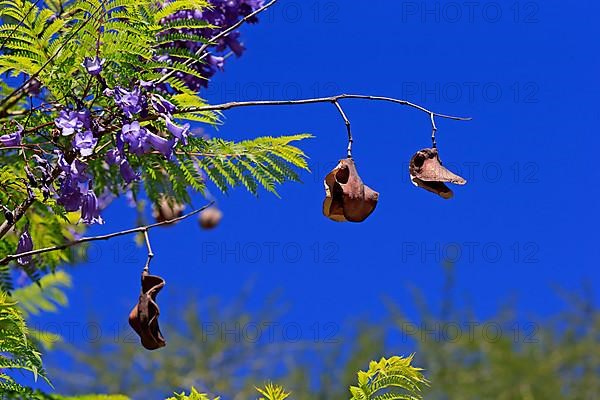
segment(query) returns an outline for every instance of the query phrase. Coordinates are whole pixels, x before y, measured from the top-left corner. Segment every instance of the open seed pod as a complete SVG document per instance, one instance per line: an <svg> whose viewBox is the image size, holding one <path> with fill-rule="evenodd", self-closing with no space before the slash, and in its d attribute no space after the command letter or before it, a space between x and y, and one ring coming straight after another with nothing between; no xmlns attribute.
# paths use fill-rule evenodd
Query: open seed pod
<svg viewBox="0 0 600 400"><path fill-rule="evenodd" d="M374 210L378 201L379 193L364 185L357 171L356 167L352 158L348 158L341 160L337 166L327 175L324 181L326 194L323 206L323 212L326 217L338 222L363 222Z"/></svg>
<svg viewBox="0 0 600 400"><path fill-rule="evenodd" d="M449 182L460 185L466 184L466 180L450 171L443 166L440 159L436 148L427 148L419 151L413 156L410 162L409 171L413 184L438 195L445 199L449 199L453 197L453 191L444 184Z"/></svg>
<svg viewBox="0 0 600 400"><path fill-rule="evenodd" d="M165 195L163 195L159 201L159 205L153 205L153 212L152 214L156 221L158 223L174 219L179 217L183 215L183 211L185 210L185 206L174 201L174 199L170 198Z"/></svg>
<svg viewBox="0 0 600 400"><path fill-rule="evenodd" d="M142 346L148 350L155 350L165 346L166 342L160 330L158 322L158 318L160 314L159 308L156 302L156 297L165 284L165 280L158 276L150 275L145 269L142 275L142 292L136 305L132 310L129 316L129 324L140 337Z"/></svg>
<svg viewBox="0 0 600 400"><path fill-rule="evenodd" d="M223 214L217 207L212 206L200 212L199 220L200 226L204 229L208 230L213 229L219 224L222 218Z"/></svg>

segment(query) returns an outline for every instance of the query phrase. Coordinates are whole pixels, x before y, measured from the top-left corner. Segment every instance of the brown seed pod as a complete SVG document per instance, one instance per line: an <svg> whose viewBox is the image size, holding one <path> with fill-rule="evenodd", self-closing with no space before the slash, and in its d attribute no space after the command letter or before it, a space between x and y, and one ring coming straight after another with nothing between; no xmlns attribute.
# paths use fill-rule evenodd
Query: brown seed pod
<svg viewBox="0 0 600 400"><path fill-rule="evenodd" d="M217 207L212 206L200 212L199 219L199 223L202 228L208 230L213 229L218 226L222 218L223 214Z"/></svg>
<svg viewBox="0 0 600 400"><path fill-rule="evenodd" d="M158 276L150 275L145 269L142 274L142 290L138 302L129 315L129 324L140 337L142 346L149 350L154 350L165 346L166 342L159 328L158 319L160 312L159 308L156 302L156 298L161 289L165 286L165 280Z"/></svg>
<svg viewBox="0 0 600 400"><path fill-rule="evenodd" d="M410 162L409 170L412 182L417 186L436 194L445 199L449 199L453 197L453 192L449 187L445 185L446 182L462 185L466 184L466 180L450 171L443 166L438 154L437 148L427 148L418 151L412 158Z"/></svg>
<svg viewBox="0 0 600 400"><path fill-rule="evenodd" d="M158 205L153 205L153 212L152 214L155 219L157 223L159 223L177 218L182 216L185 209L185 206L176 202L173 198L170 198L165 195L163 195L159 201Z"/></svg>
<svg viewBox="0 0 600 400"><path fill-rule="evenodd" d="M364 184L358 174L356 167L352 158L348 158L341 160L337 166L327 175L324 181L326 196L323 206L323 212L326 217L338 222L362 222L373 212L378 202L379 194Z"/></svg>

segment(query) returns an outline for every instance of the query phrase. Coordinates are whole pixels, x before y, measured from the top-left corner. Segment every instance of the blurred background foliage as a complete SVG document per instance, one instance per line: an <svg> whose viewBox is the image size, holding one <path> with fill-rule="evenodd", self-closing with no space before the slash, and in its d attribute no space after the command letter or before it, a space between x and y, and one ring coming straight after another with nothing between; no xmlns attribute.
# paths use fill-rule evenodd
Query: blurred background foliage
<svg viewBox="0 0 600 400"><path fill-rule="evenodd" d="M356 320L347 322L342 331L354 333L335 343L307 341L262 340L236 339L219 327L269 324L286 314L276 295L264 304L260 312L248 312L245 304L252 292L250 288L234 302L225 306L216 300L199 302L191 297L179 320L166 321L164 331L169 331L168 346L158 352L140 354L137 346L119 345L109 341L74 347L65 343L58 345L59 351L66 353L75 365L70 370L47 364L48 370L62 392L72 394L96 392L103 393L123 393L134 398L158 398L157 393L168 395L170 390L184 390L192 386L201 391L236 400L256 398L255 384L272 380L292 392L291 399L306 400L349 399L348 387L356 383L356 371L364 368L372 360L386 355L416 353L414 364L425 369L425 376L433 384L424 391L424 399L557 399L590 400L600 398L600 315L592 303L591 289L584 288L575 294L556 288L556 295L565 299L563 311L550 317L516 316L516 301L510 301L489 318L478 319L469 306L460 306L454 290L455 266L445 265L446 279L442 304L429 304L421 292L414 289L414 304L400 305L387 297L388 315L383 321ZM419 309L419 319L408 320L403 310L409 306Z"/></svg>

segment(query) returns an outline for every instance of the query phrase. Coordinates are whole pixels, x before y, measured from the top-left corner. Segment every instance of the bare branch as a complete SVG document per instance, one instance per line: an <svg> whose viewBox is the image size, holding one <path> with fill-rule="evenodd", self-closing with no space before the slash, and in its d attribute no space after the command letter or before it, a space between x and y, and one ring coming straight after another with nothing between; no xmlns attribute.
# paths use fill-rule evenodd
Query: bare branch
<svg viewBox="0 0 600 400"><path fill-rule="evenodd" d="M193 107L175 111L175 114L209 111L223 111L235 108L254 106L278 106L306 104L325 103L334 103L344 99L360 99L365 100L390 102L411 107L435 117L460 121L469 121L473 118L467 117L453 116L434 112L417 104L404 100L388 97L353 94L340 94L335 96L327 97L292 100L277 100L259 101L230 102L213 105L208 105L200 107ZM145 119L150 120L157 119L159 116L153 116Z"/></svg>
<svg viewBox="0 0 600 400"><path fill-rule="evenodd" d="M148 258L147 267L150 260L154 255L151 248L147 232L151 229L161 226L172 224L186 219L201 212L214 204L214 201L213 201L199 209L193 211L180 217L153 224L104 235L90 237L86 237L60 245L34 250L27 252L7 256L0 260L0 265L5 265L14 260L21 257L30 256L54 251L63 250L83 243L95 241L108 240L117 237L142 232L145 234L146 242L148 250Z"/></svg>

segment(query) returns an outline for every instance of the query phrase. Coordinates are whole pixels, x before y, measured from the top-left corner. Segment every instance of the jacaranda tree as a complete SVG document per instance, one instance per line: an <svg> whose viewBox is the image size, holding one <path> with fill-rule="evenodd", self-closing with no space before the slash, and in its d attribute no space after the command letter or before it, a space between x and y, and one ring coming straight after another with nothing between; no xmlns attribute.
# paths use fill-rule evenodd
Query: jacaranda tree
<svg viewBox="0 0 600 400"><path fill-rule="evenodd" d="M387 101L414 108L426 114L432 129L432 147L415 153L409 171L414 184L448 199L453 195L445 183L465 184L465 180L442 167L435 139L436 118L466 119L439 114L407 101L387 97L342 94L332 97L294 100L234 102L209 105L200 96L212 76L223 69L230 55L241 56L245 50L240 40L239 28L245 23L257 23L259 14L277 2L256 0L35 0L7 0L0 2L0 72L4 77L0 87L0 205L3 217L0 227L0 278L3 337L0 341L0 368L24 368L43 376L37 344L28 338L22 318L9 296L17 288L35 283L62 264L76 262L82 254L70 249L88 242L138 232L148 248L148 261L144 267L140 297L129 318L146 349L158 349L166 344L158 325L157 296L165 281L149 272L153 253L148 231L201 212L204 227L213 227L221 217L210 201L207 185L210 181L222 192L239 185L256 194L261 188L274 193L280 183L298 180L298 170L307 169L306 156L296 143L312 137L305 133L276 137L259 137L237 142L207 137L193 127L221 124L221 113L234 107L293 105L330 103L338 110L347 131L347 156L325 179L324 215L335 221L361 222L374 211L379 194L362 183L352 156L353 139L351 125L340 103L344 100ZM391 358L372 364L367 372L359 374L359 385L351 388L353 399L414 398L425 381L419 371L410 366L410 359ZM97 237L83 237L86 225L105 223L101 213L115 198L125 195L138 204L147 199L154 206L157 223ZM207 197L207 206L183 216L180 206L191 202L191 193L199 193ZM5 391L28 391L2 372L0 386ZM283 399L288 395L281 389L270 386L260 391L268 399ZM188 398L206 398L195 392ZM389 388L402 389L395 396Z"/></svg>

